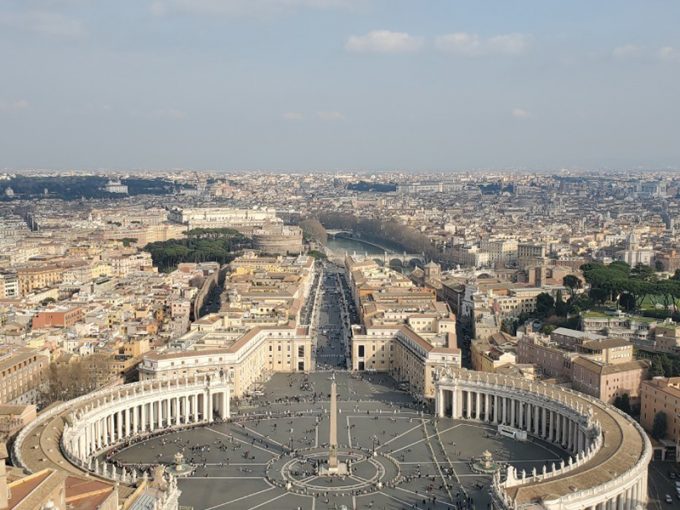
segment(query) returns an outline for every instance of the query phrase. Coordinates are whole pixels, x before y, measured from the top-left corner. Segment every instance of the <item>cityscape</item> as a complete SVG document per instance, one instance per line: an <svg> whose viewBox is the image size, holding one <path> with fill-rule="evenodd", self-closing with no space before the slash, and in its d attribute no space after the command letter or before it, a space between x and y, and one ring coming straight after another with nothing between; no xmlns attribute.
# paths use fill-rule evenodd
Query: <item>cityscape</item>
<svg viewBox="0 0 680 510"><path fill-rule="evenodd" d="M625 0L614 14L614 2L548 7L537 1L475 3L463 1L420 3L402 0L162 0L111 5L65 0L10 1L0 7L0 52L8 63L0 96L0 510L653 510L680 508L680 158L678 148L679 6Z"/></svg>

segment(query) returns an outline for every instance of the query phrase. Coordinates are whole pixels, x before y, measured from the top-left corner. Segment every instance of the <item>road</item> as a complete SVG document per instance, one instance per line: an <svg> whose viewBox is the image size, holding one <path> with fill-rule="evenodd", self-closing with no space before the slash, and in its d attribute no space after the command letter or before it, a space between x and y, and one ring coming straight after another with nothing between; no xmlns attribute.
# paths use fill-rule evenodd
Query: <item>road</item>
<svg viewBox="0 0 680 510"><path fill-rule="evenodd" d="M655 461L649 464L649 482L648 484L649 498L648 506L649 510L662 510L673 508L680 508L680 496L677 494L675 486L676 481L680 482L679 470L675 467L676 463L668 462ZM665 499L665 495L671 495L672 503L667 503ZM676 479L670 479L670 473L675 473Z"/></svg>
<svg viewBox="0 0 680 510"><path fill-rule="evenodd" d="M347 367L347 338L346 325L347 311L343 305L341 283L338 276L343 270L332 264L324 264L323 279L318 300L316 323L317 327L315 355L315 365L317 370L338 369L343 369Z"/></svg>

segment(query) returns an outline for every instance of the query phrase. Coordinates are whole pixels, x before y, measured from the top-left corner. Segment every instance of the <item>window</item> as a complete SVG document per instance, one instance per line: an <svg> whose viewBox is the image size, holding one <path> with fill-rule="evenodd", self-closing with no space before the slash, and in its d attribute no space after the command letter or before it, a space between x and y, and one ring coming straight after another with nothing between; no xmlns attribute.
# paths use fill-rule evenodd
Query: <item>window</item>
<svg viewBox="0 0 680 510"><path fill-rule="evenodd" d="M305 349L304 345L300 345L302 346L298 346L298 357L304 357L305 353Z"/></svg>
<svg viewBox="0 0 680 510"><path fill-rule="evenodd" d="M358 356L360 357L364 357L365 355L365 349L364 345L359 345L358 348Z"/></svg>

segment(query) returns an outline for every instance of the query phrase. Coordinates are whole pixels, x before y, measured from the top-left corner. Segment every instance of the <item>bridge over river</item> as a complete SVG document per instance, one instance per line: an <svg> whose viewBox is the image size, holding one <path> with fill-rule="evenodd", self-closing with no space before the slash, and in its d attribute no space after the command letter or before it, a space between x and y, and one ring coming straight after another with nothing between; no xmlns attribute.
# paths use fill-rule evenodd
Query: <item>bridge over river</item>
<svg viewBox="0 0 680 510"><path fill-rule="evenodd" d="M401 252L397 251L357 236L351 232L343 230L332 230L326 230L329 237L327 247L336 257L348 253L367 254L377 260L385 261L390 265L403 265L401 266L414 265L423 266L425 262L424 254Z"/></svg>

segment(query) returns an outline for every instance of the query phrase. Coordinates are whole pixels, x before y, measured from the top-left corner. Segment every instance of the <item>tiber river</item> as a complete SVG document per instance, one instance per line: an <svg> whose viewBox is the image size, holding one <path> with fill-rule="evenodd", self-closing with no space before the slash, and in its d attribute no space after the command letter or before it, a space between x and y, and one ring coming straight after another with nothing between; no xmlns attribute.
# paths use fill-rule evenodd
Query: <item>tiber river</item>
<svg viewBox="0 0 680 510"><path fill-rule="evenodd" d="M392 252L400 253L400 251L386 247L384 249L374 246L380 242L373 242L367 243L361 240L355 239L349 239L342 237L337 238L333 237L329 237L326 246L338 255L344 255L345 252L351 254L355 252L359 254L377 255L382 256L386 250L388 254Z"/></svg>

